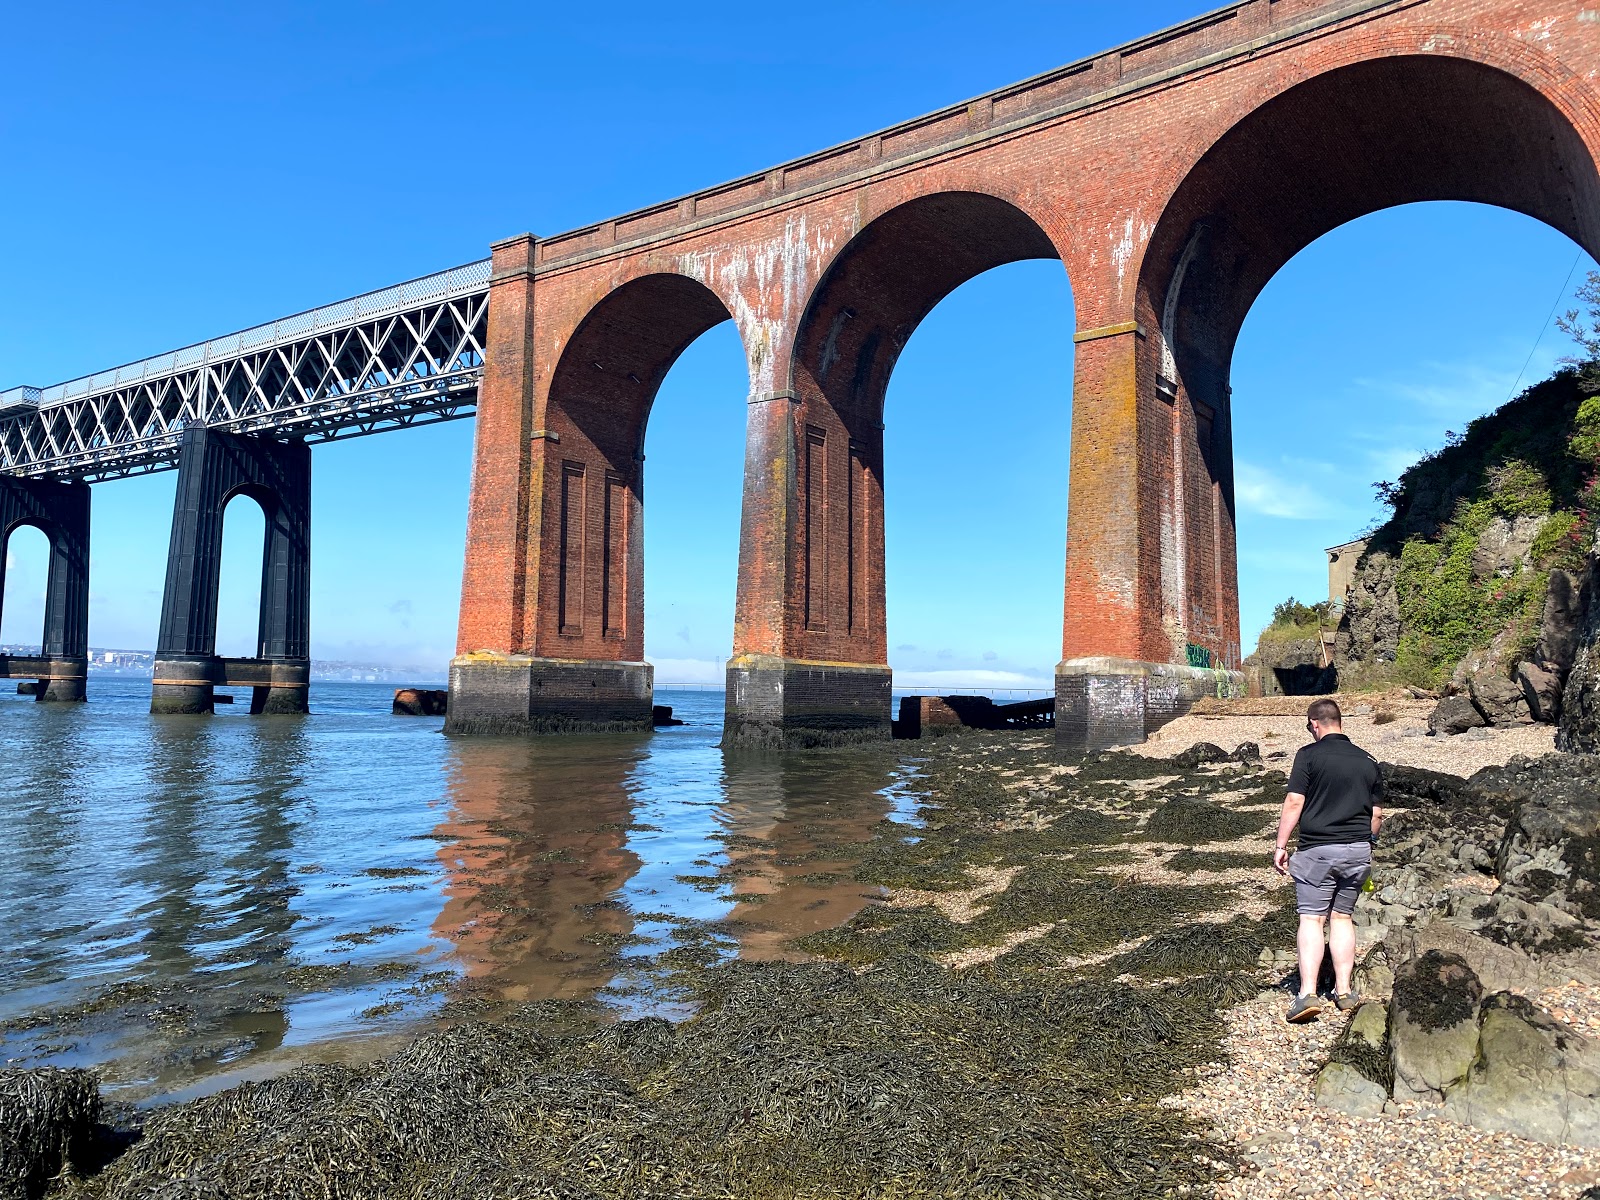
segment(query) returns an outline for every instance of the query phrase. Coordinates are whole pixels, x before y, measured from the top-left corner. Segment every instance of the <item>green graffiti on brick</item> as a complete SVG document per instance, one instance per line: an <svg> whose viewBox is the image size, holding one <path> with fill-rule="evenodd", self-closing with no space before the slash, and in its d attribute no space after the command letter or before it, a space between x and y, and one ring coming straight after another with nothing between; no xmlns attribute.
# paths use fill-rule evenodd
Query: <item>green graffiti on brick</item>
<svg viewBox="0 0 1600 1200"><path fill-rule="evenodd" d="M1210 669L1213 665L1213 655L1209 649L1190 643L1186 648L1188 665L1192 667Z"/></svg>

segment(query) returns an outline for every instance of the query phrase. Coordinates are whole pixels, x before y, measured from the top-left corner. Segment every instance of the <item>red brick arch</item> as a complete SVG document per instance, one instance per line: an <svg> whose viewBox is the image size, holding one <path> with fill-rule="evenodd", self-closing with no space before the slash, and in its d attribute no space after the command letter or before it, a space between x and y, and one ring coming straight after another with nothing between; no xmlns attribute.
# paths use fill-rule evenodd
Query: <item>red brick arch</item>
<svg viewBox="0 0 1600 1200"><path fill-rule="evenodd" d="M542 403L543 423L533 436L544 448L542 521L538 541L544 575L556 592L539 610L537 636L558 658L642 660L644 656L643 496L646 430L653 402L668 372L687 347L711 328L733 318L726 303L705 284L679 273L648 272L622 282L586 311L560 350Z"/></svg>
<svg viewBox="0 0 1600 1200"><path fill-rule="evenodd" d="M1147 640L1177 656L1196 644L1231 667L1237 663L1239 639L1229 376L1236 339L1252 304L1270 279L1296 254L1332 229L1385 207L1430 200L1474 201L1514 209L1544 221L1594 252L1600 249L1600 183L1592 143L1578 123L1597 128L1582 92L1576 101L1527 49L1488 38L1415 31L1388 35L1354 51L1285 74L1287 86L1234 119L1176 183L1149 240L1139 276L1137 319L1149 333L1140 352L1140 446L1160 468L1146 475L1149 556L1160 561L1160 596L1146 595Z"/></svg>
<svg viewBox="0 0 1600 1200"><path fill-rule="evenodd" d="M794 510L796 545L785 584L788 614L783 652L792 658L886 665L883 505L883 405L889 381L900 353L923 318L957 287L990 269L1015 261L1060 258L1051 238L1039 222L1011 202L983 192L940 190L903 201L873 218L835 252L808 296L795 329L783 396L791 422L796 483ZM741 596L741 610L757 609L762 596ZM755 585L758 577L741 575L742 586ZM1070 328L1071 311L1062 312L1063 329Z"/></svg>
<svg viewBox="0 0 1600 1200"><path fill-rule="evenodd" d="M1515 0L1230 0L1213 12L1059 69L728 183L544 239L517 238L496 245L452 719L457 729L542 728L569 719L568 693L534 695L568 652L586 655L591 675L635 652L626 638L596 644L557 621L560 473L579 449L605 474L627 475L653 371L697 323L650 325L669 284L631 282L668 273L700 280L738 324L750 371L739 581L726 730L730 737L790 745L887 735L890 692L881 621L881 400L901 345L941 295L983 268L1022 257L1059 257L1072 282L1076 325L1062 663L1057 668L1058 730L1076 748L1134 741L1205 692L1237 685L1240 659L1228 385L1234 341L1256 295L1292 255L1339 224L1384 207L1421 200L1460 199L1517 208L1600 251L1600 26L1576 7ZM638 709L634 677L617 670L618 687Z"/></svg>

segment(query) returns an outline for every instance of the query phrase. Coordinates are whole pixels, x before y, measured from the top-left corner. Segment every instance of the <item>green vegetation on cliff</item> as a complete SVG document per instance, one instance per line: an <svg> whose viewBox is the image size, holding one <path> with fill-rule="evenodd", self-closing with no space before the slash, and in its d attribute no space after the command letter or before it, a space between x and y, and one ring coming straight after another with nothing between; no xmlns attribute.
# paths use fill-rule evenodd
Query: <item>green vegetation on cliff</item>
<svg viewBox="0 0 1600 1200"><path fill-rule="evenodd" d="M1393 675L1407 682L1438 687L1466 655L1493 648L1493 659L1506 669L1531 653L1538 638L1551 568L1580 569L1600 512L1596 475L1600 460L1600 399L1588 394L1600 390L1587 367L1566 368L1448 438L1444 448L1418 461L1395 481L1376 485L1394 514L1373 533L1361 568L1369 575L1383 574L1392 560L1393 604L1398 608L1398 640L1387 648L1379 635L1349 649L1354 660L1393 658ZM1370 586L1359 577L1351 598L1351 621L1359 622L1375 604Z"/></svg>

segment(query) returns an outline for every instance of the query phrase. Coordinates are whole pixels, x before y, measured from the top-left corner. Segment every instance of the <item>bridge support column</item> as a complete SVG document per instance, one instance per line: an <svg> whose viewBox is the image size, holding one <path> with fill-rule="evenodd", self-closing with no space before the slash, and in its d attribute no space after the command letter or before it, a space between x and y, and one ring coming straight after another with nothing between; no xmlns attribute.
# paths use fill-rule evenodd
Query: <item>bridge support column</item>
<svg viewBox="0 0 1600 1200"><path fill-rule="evenodd" d="M1194 402L1178 382L1163 378L1159 335L1149 337L1153 321L1113 324L1077 334L1062 661L1055 670L1057 745L1076 754L1139 743L1205 696L1238 694L1243 681L1239 670L1237 593L1234 581L1231 481L1212 465L1231 457L1224 394L1211 406Z"/></svg>
<svg viewBox="0 0 1600 1200"><path fill-rule="evenodd" d="M309 705L309 578L310 448L304 443L228 434L191 424L184 432L152 693L152 713L207 713L213 711L215 686L253 686L252 713L305 713ZM266 518L257 658L223 660L214 653L224 508L238 494L249 495L261 505Z"/></svg>
<svg viewBox="0 0 1600 1200"><path fill-rule="evenodd" d="M0 598L3 594L5 556L11 533L20 526L31 525L46 533L50 546L41 654L37 659L0 655L0 669L7 678L37 678L36 700L76 702L86 700L89 547L90 539L90 489L88 484L10 477L0 479Z"/></svg>
<svg viewBox="0 0 1600 1200"><path fill-rule="evenodd" d="M806 378L797 391L753 397L749 408L734 655L727 665L724 745L798 749L888 739L892 734L892 673L886 662L882 484L882 426L876 417L838 410Z"/></svg>
<svg viewBox="0 0 1600 1200"><path fill-rule="evenodd" d="M648 371L602 373L585 361L587 395L605 403L568 409L548 402L539 389L550 378L554 348L536 341L532 265L535 241L530 235L495 245L484 376L479 395L473 481L457 655L451 664L446 733L467 736L650 731L654 672L643 660L642 433L628 418L639 397L629 392Z"/></svg>

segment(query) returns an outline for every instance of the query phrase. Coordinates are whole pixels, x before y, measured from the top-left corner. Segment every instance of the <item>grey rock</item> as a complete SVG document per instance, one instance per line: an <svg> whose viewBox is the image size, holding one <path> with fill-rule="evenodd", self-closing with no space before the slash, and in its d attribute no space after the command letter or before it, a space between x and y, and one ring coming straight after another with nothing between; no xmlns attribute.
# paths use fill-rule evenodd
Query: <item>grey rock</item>
<svg viewBox="0 0 1600 1200"><path fill-rule="evenodd" d="M1319 1105L1354 1117L1374 1117L1382 1115L1388 1096L1381 1084L1367 1078L1353 1064L1333 1060L1320 1069L1315 1084L1315 1097Z"/></svg>
<svg viewBox="0 0 1600 1200"><path fill-rule="evenodd" d="M1361 557L1348 594L1336 641L1336 661L1365 663L1392 662L1395 658L1401 631L1399 604L1395 584L1398 563L1395 557L1384 551L1369 549Z"/></svg>
<svg viewBox="0 0 1600 1200"><path fill-rule="evenodd" d="M1479 536L1473 556L1473 572L1475 579L1484 580L1493 577L1508 577L1527 564L1533 543L1546 519L1543 515L1529 515L1511 517L1494 517Z"/></svg>
<svg viewBox="0 0 1600 1200"><path fill-rule="evenodd" d="M1533 723L1533 718L1521 687L1494 668L1487 668L1474 673L1468 683L1471 700L1490 726L1505 727Z"/></svg>
<svg viewBox="0 0 1600 1200"><path fill-rule="evenodd" d="M1595 1046L1516 995L1499 992L1483 1002L1477 1059L1463 1079L1447 1090L1442 1111L1446 1117L1481 1128L1554 1144L1600 1147L1600 1055Z"/></svg>
<svg viewBox="0 0 1600 1200"><path fill-rule="evenodd" d="M1232 756L1234 760L1249 766L1262 766L1262 757L1259 743L1248 741L1239 744L1235 749Z"/></svg>
<svg viewBox="0 0 1600 1200"><path fill-rule="evenodd" d="M1465 961L1486 991L1534 991L1576 980L1588 984L1600 984L1600 955L1592 951L1534 957L1527 953L1437 918L1428 918L1406 927L1390 930L1383 943L1369 951L1363 965L1382 949L1385 962L1403 962L1420 957L1431 950L1443 952ZM1360 987L1364 995L1380 995L1376 989Z"/></svg>
<svg viewBox="0 0 1600 1200"><path fill-rule="evenodd" d="M1390 1045L1395 1099L1440 1102L1449 1088L1465 1078L1476 1057L1482 986L1469 965L1460 956L1432 950L1402 965L1396 972L1390 1020Z"/></svg>
<svg viewBox="0 0 1600 1200"><path fill-rule="evenodd" d="M1516 677L1534 721L1553 724L1559 719L1563 680L1561 674L1549 664L1524 661L1517 666Z"/></svg>
<svg viewBox="0 0 1600 1200"><path fill-rule="evenodd" d="M1315 1086L1315 1094L1319 1105L1355 1116L1378 1116L1389 1099L1389 1072L1387 1068L1387 1044L1388 1008L1382 1002L1368 1001L1359 1006L1332 1050L1329 1062L1319 1071Z"/></svg>
<svg viewBox="0 0 1600 1200"><path fill-rule="evenodd" d="M1219 746L1205 742L1199 742L1174 756L1170 761L1177 766L1188 769L1206 764L1231 761L1231 756Z"/></svg>
<svg viewBox="0 0 1600 1200"><path fill-rule="evenodd" d="M1570 773L1556 774L1543 767L1528 773L1539 778L1538 787L1519 805L1507 828L1495 861L1503 895L1532 904L1553 905L1577 918L1600 920L1600 773L1595 770L1597 759L1567 758Z"/></svg>
<svg viewBox="0 0 1600 1200"><path fill-rule="evenodd" d="M1600 752L1600 544L1596 544L1596 553L1591 555L1582 585L1578 607L1582 615L1577 631L1572 666L1567 678L1563 694L1556 746L1561 750L1592 753Z"/></svg>
<svg viewBox="0 0 1600 1200"><path fill-rule="evenodd" d="M1358 1007L1345 1033L1347 1040L1361 1043L1376 1051L1382 1051L1387 1034L1389 1015L1388 1005L1378 1000L1367 1000Z"/></svg>
<svg viewBox="0 0 1600 1200"><path fill-rule="evenodd" d="M1352 985L1360 995L1375 999L1388 997L1392 991L1394 975L1390 950L1383 942L1368 950L1357 964L1352 975Z"/></svg>
<svg viewBox="0 0 1600 1200"><path fill-rule="evenodd" d="M1576 657L1584 614L1581 576L1556 567L1550 572L1539 640L1533 656L1552 667L1564 680Z"/></svg>
<svg viewBox="0 0 1600 1200"><path fill-rule="evenodd" d="M1467 696L1447 696L1441 699L1428 719L1428 727L1431 733L1450 735L1460 734L1470 729L1481 727L1486 723L1482 714Z"/></svg>

